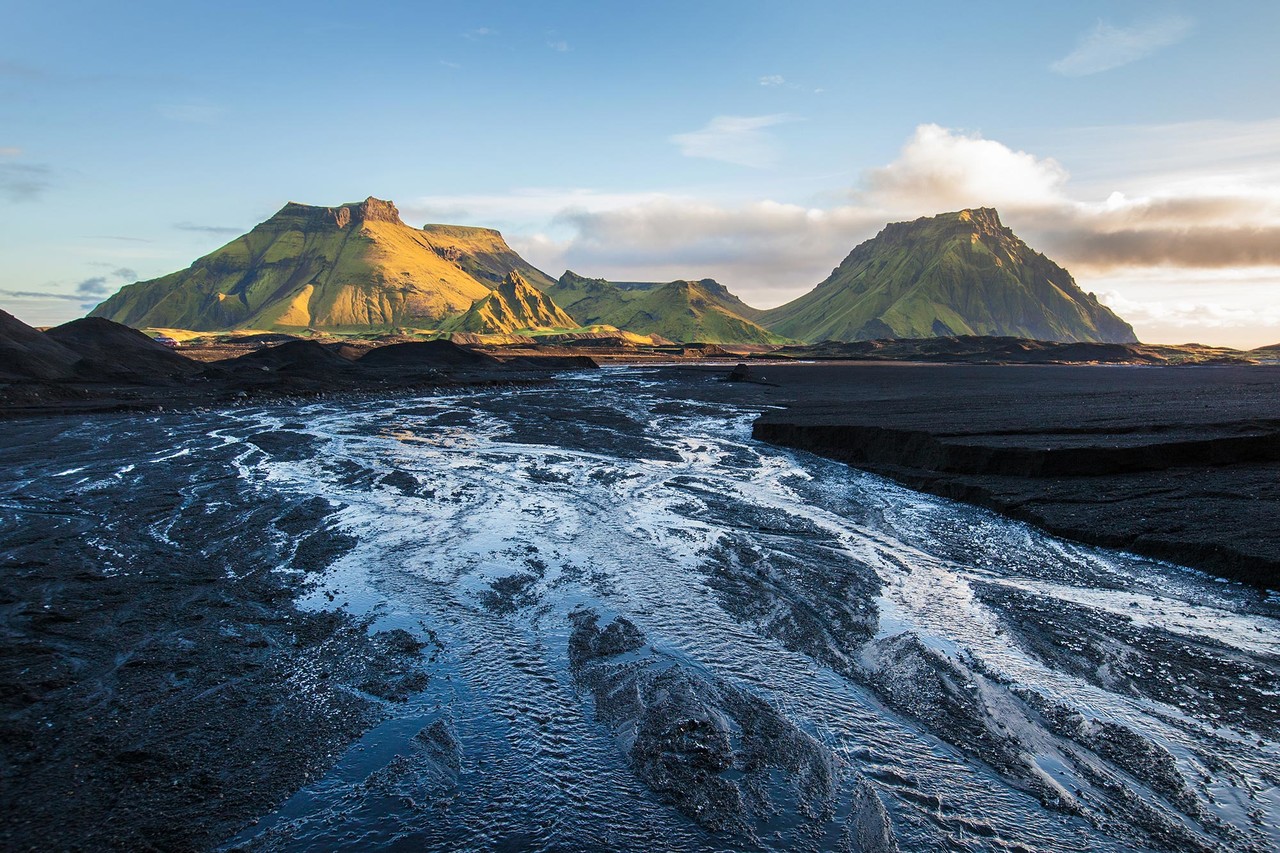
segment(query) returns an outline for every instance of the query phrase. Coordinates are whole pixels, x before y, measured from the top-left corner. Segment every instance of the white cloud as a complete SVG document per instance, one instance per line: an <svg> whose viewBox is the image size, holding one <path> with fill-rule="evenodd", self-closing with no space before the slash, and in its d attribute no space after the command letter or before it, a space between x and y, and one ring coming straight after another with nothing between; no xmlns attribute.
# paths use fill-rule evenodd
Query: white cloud
<svg viewBox="0 0 1280 853"><path fill-rule="evenodd" d="M884 167L870 170L865 179L867 197L883 206L899 211L928 213L974 206L1037 207L1059 204L1068 174L1054 159L1042 159L977 135L960 133L930 123L918 127L895 161Z"/></svg>
<svg viewBox="0 0 1280 853"><path fill-rule="evenodd" d="M765 168L776 162L778 154L775 141L764 129L795 120L785 113L759 116L717 116L701 129L669 136L669 141L679 146L682 154L687 157L710 159L755 168Z"/></svg>
<svg viewBox="0 0 1280 853"><path fill-rule="evenodd" d="M891 163L865 172L859 186L850 190L848 204L815 208L765 201L732 205L686 195L537 192L469 200L465 207L498 218L516 211L530 219L539 214L554 222L556 229L537 228L550 265L584 266L668 269L682 267L679 276L729 275L762 294L770 285L787 290L797 281L815 282L857 242L872 235L885 223L977 206L994 206L1022 238L1071 269L1097 278L1116 270L1149 267L1210 270L1280 265L1280 183L1262 184L1240 192L1167 192L1162 184L1135 195L1114 192L1099 200L1073 198L1067 171L1061 164L975 135L922 124Z"/></svg>
<svg viewBox="0 0 1280 853"><path fill-rule="evenodd" d="M873 236L886 223L980 205L995 206L1017 235L1073 272L1084 289L1102 292L1145 340L1218 342L1252 347L1280 340L1280 301L1273 297L1280 282L1280 179L1259 127L1219 128L1226 138L1243 138L1250 155L1238 161L1221 151L1230 179L1207 172L1181 184L1163 170L1156 179L1129 181L1121 192L1095 177L1083 192L1059 162L975 134L922 124L889 164L865 171L841 202L816 207L766 200L727 202L688 191L636 193L532 187L502 194L422 197L402 206L408 222L459 222L500 227L514 248L553 276L565 269L620 281L714 277L752 304L767 308L809 291L860 241ZM724 133L760 132L785 116L735 120ZM1160 135L1142 127L1128 130L1132 139L1153 139ZM1168 165L1214 162L1189 155Z"/></svg>
<svg viewBox="0 0 1280 853"><path fill-rule="evenodd" d="M1280 284L1280 267L1213 271L1162 269L1129 269L1102 276L1095 280L1099 299L1133 324L1142 340L1179 343L1196 342L1233 346L1244 349L1280 343L1280 302L1258 297L1274 291Z"/></svg>
<svg viewBox="0 0 1280 853"><path fill-rule="evenodd" d="M1163 48L1177 43L1188 37L1194 26L1194 20L1183 16L1170 16L1130 27L1117 27L1100 20L1092 30L1081 37L1073 51L1064 57L1050 64L1050 69L1065 76L1085 76L1110 70L1144 58Z"/></svg>
<svg viewBox="0 0 1280 853"><path fill-rule="evenodd" d="M15 146L5 146L0 148L0 156L5 157L20 157L23 153L23 149Z"/></svg>
<svg viewBox="0 0 1280 853"><path fill-rule="evenodd" d="M759 78L759 85L765 87L776 87L784 85L786 81L782 75L778 75L766 75Z"/></svg>
<svg viewBox="0 0 1280 853"><path fill-rule="evenodd" d="M564 39L553 39L547 41L547 47L557 52L568 52L570 48L569 44Z"/></svg>

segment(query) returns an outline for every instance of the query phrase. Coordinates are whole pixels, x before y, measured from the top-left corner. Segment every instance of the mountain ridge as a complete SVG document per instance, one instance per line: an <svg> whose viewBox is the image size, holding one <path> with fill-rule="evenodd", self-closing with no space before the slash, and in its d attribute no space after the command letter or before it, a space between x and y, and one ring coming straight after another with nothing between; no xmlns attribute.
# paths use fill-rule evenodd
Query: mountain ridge
<svg viewBox="0 0 1280 853"><path fill-rule="evenodd" d="M759 309L748 306L721 284L712 279L674 281L666 283L628 283L624 286L602 279L590 279L567 270L559 280L545 291L584 325L607 325L638 334L656 334L673 341L713 343L786 343L787 339L770 331L740 312L758 313Z"/></svg>
<svg viewBox="0 0 1280 853"><path fill-rule="evenodd" d="M567 330L579 328L579 324L555 303L547 293L534 287L518 273L510 272L494 290L474 303L466 312L445 322L440 331L448 333L459 333L509 335L532 330Z"/></svg>

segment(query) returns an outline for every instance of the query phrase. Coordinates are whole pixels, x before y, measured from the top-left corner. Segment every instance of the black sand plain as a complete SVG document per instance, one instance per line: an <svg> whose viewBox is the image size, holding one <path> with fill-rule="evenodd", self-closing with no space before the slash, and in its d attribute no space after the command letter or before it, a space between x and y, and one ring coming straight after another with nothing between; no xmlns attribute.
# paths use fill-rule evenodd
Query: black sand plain
<svg viewBox="0 0 1280 853"><path fill-rule="evenodd" d="M984 505L1071 539L1128 550L1274 589L1280 577L1280 369L1264 366L1151 367L1130 365L935 365L892 363L751 364L743 373L759 399L784 407L766 412L753 427L756 438L828 456L938 495Z"/></svg>
<svg viewBox="0 0 1280 853"><path fill-rule="evenodd" d="M72 465L105 470L119 466L121 446L161 456L175 429L199 434L217 427L217 412L191 410L156 418L134 413L15 418L3 424L0 454L6 481L0 485L0 608L6 653L0 671L4 760L0 773L0 841L6 849L206 849L280 801L385 714L385 706L425 687L429 648L405 633L374 633L344 613L302 611L293 602L313 576L351 546L326 520L339 508L315 501L295 505L238 484L231 452L167 458L123 475L112 488L76 492L31 475L54 447ZM754 362L729 380L733 364L670 364L652 373L703 400L769 407L755 425L755 438L829 456L939 495L975 502L1082 541L1127 549L1273 588L1280 554L1280 369L1257 367L1019 366ZM311 391L353 391L327 382L320 360L304 354L305 375L289 382ZM253 439L277 455L303 437L286 426ZM509 382L514 376L481 375L471 367L441 381ZM106 554L96 530L115 530L108 542L130 541L129 553ZM163 400L164 388L150 386L147 401Z"/></svg>

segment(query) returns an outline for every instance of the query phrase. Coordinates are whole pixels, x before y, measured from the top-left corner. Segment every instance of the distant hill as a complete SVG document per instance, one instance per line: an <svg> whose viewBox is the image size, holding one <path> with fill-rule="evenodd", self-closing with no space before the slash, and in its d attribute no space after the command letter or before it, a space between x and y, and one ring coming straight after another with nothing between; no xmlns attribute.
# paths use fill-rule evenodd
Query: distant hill
<svg viewBox="0 0 1280 853"><path fill-rule="evenodd" d="M98 318L75 320L44 332L31 327L4 311L0 311L0 382L84 381L91 382L114 380L171 380L199 372L200 365L162 345L135 329Z"/></svg>
<svg viewBox="0 0 1280 853"><path fill-rule="evenodd" d="M761 314L758 321L775 333L807 342L962 336L1006 336L1058 342L1136 342L1134 330L1092 295L1081 290L1067 271L1028 246L1001 222L995 209L976 208L886 226L877 236L857 246L823 283L802 297Z"/></svg>
<svg viewBox="0 0 1280 853"><path fill-rule="evenodd" d="M477 301L464 313L447 321L442 327L442 331L453 333L493 334L508 335L537 330L571 330L580 326L548 294L533 287L518 272L510 272L495 289Z"/></svg>
<svg viewBox="0 0 1280 853"><path fill-rule="evenodd" d="M663 284L631 283L619 284L600 279L588 279L567 270L556 283L544 291L583 325L606 325L641 335L657 335L676 342L736 343L786 343L786 338L761 326L745 315L761 313L744 303L715 280L687 281L681 280Z"/></svg>
<svg viewBox="0 0 1280 853"><path fill-rule="evenodd" d="M196 373L201 369L199 364L162 345L146 334L130 327L101 318L81 318L47 330L46 336L78 354L84 361L81 366L92 365L98 373L115 377L152 378L172 379Z"/></svg>
<svg viewBox="0 0 1280 853"><path fill-rule="evenodd" d="M24 323L12 315L0 309L0 381L49 380L69 379L78 375L77 366L81 360L81 356L40 331Z"/></svg>
<svg viewBox="0 0 1280 853"><path fill-rule="evenodd" d="M513 271L539 286L551 285L552 279L520 259L496 230L432 224L418 230L403 223L393 202L372 199L331 208L291 203L246 234L194 262L189 268L157 279L128 285L89 314L140 328L160 327L214 331L247 328L296 332L309 328L354 332L389 330L402 327L434 328L452 316L466 311Z"/></svg>

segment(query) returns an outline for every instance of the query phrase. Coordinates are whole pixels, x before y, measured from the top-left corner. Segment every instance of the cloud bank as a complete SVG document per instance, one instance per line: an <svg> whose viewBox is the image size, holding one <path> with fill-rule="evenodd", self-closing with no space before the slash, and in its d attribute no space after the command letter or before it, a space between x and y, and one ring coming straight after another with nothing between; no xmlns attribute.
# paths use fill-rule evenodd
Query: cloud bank
<svg viewBox="0 0 1280 853"><path fill-rule="evenodd" d="M1211 127L1217 138L1242 140L1248 144L1207 158L1200 144L1208 131L1198 124L1128 129L1120 136L1137 140L1160 168L1113 189L1106 182L1077 187L1063 163L973 133L926 123L916 128L890 163L867 170L832 203L811 206L767 200L732 203L684 192L605 193L588 190L527 189L507 194L423 198L402 207L413 221L465 221L498 225L518 252L554 276L564 269L623 281L715 277L752 304L767 308L803 294L828 275L856 244L875 235L885 224L970 207L996 207L1007 225L1035 248L1067 267L1087 289L1128 294L1115 304L1122 316L1161 331L1139 333L1152 340L1173 340L1200 315L1212 329L1244 324L1251 313L1240 306L1265 302L1280 281L1280 139L1269 132L1274 121ZM721 136L762 131L781 117L758 117L743 124L716 125L692 143L698 157ZM1155 280L1172 281L1190 274L1196 281L1168 299ZM1259 270L1262 277L1229 290L1222 284L1243 269ZM1204 171L1205 162L1223 163L1221 174ZM1223 301L1204 296L1216 288ZM1147 312L1133 307L1136 303L1153 305Z"/></svg>
<svg viewBox="0 0 1280 853"><path fill-rule="evenodd" d="M531 201L555 224L540 233L517 235L511 241L537 263L554 272L567 268L589 275L648 280L711 276L722 279L756 304L772 305L801 294L822 279L857 243L874 235L886 223L975 206L995 207L1021 237L1074 272L1100 276L1135 267L1222 269L1244 266L1280 266L1280 189L1225 192L1214 184L1186 186L1180 194L1111 195L1101 201L1073 198L1067 169L1058 162L969 133L929 124L918 127L891 163L866 171L846 195L847 203L821 208L767 201L732 205L681 195L612 196L564 195L559 210L555 194L485 199L485 212L493 216L511 202L532 214ZM454 215L478 212L476 204L458 198Z"/></svg>

